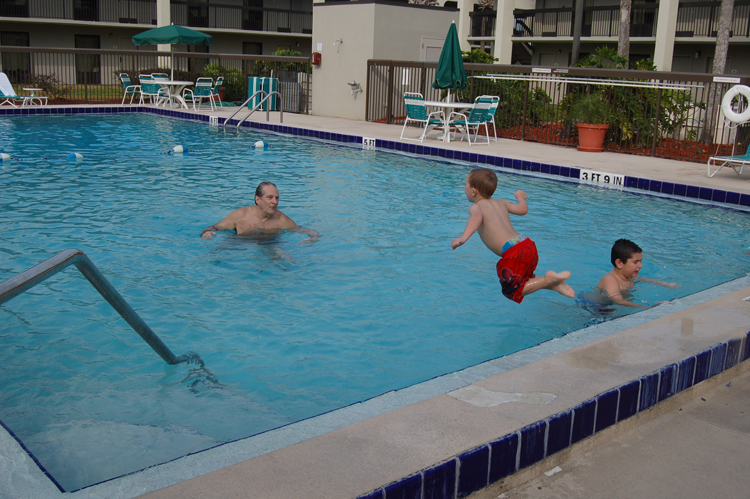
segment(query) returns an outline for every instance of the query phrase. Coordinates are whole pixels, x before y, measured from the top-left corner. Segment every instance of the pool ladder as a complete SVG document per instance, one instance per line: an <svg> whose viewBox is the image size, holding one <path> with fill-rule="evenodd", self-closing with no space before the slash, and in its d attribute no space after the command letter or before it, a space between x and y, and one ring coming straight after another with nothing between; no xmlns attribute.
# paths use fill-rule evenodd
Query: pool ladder
<svg viewBox="0 0 750 499"><path fill-rule="evenodd" d="M68 249L0 284L0 305L21 294L63 270L70 265L74 265L102 296L120 315L151 347L166 363L173 365L184 362L203 364L199 357L193 353L176 356L151 329L107 280L85 253L76 249Z"/></svg>
<svg viewBox="0 0 750 499"><path fill-rule="evenodd" d="M268 93L263 90L257 91L250 97L228 118L224 120L223 125L224 130L226 130L226 126L229 121L249 104L254 99L259 95L263 96L259 103L251 109L249 113L242 118L235 126L238 131L242 123L246 120L270 98L275 95L279 96L279 101L280 123L283 123L283 107L281 104L281 94L277 91L273 91ZM266 121L270 121L270 104L266 108Z"/></svg>

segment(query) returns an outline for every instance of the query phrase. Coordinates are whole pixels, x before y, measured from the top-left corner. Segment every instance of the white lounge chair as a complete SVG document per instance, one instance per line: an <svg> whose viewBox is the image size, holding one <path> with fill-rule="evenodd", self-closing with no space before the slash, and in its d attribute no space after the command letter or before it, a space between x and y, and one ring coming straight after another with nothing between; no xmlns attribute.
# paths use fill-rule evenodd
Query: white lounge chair
<svg viewBox="0 0 750 499"><path fill-rule="evenodd" d="M156 83L151 75L139 75L139 78L141 86L141 96L138 104L144 104L144 97L147 97L151 99L151 103L158 106L162 100L168 100L169 96L167 89Z"/></svg>
<svg viewBox="0 0 750 499"><path fill-rule="evenodd" d="M404 99L407 113L401 133L401 139L410 140L423 141L426 135L431 129L444 126L444 115L443 111L435 111L428 114L422 93L413 92L404 92ZM421 135L417 138L404 137L407 126L411 122L417 122L423 129Z"/></svg>
<svg viewBox="0 0 750 499"><path fill-rule="evenodd" d="M710 157L707 164L708 168L708 176L713 177L717 172L723 168L732 168L738 175L742 174L745 165L750 164L750 145L744 155L720 156ZM715 169L712 174L711 171L713 166Z"/></svg>
<svg viewBox="0 0 750 499"><path fill-rule="evenodd" d="M7 103L14 107L17 107L16 103L19 102L23 105L26 101L25 97L17 95L13 88L13 87L5 73L0 72L0 101L0 105Z"/></svg>

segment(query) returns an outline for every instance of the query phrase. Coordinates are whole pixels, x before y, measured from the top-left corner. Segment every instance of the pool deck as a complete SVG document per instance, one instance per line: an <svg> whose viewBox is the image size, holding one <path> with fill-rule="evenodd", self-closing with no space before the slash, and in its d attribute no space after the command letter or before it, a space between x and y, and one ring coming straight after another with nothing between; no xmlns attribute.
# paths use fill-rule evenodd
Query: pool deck
<svg viewBox="0 0 750 499"><path fill-rule="evenodd" d="M15 497L144 497L150 499L310 498L475 497L603 497L740 497L750 484L742 464L750 460L750 345L750 277L746 276L706 291L623 318L581 330L524 351L262 435L220 447L69 494L60 494L54 486L44 484L30 459L11 461L0 451L0 493ZM741 177L728 168L709 179L704 164L611 153L584 153L572 148L501 139L487 147L426 139L423 145L592 170L750 195L750 168ZM284 114L283 125L398 142L402 127L322 117ZM250 121L265 123L265 113L256 113ZM558 465L563 471L548 477L542 474ZM270 124L279 124L279 113L271 113ZM228 117L229 110L202 113Z"/></svg>

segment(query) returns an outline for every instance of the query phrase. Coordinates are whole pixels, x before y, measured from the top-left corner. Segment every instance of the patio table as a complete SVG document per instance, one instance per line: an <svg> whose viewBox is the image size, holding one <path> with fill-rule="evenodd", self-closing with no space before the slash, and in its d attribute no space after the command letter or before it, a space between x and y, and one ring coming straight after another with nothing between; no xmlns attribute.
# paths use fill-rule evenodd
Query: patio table
<svg viewBox="0 0 750 499"><path fill-rule="evenodd" d="M472 103L455 102L435 101L424 101L424 104L431 107L442 108L444 114L443 135L442 139L446 142L450 142L449 123L449 109L466 110L472 109L474 104Z"/></svg>
<svg viewBox="0 0 750 499"><path fill-rule="evenodd" d="M194 82L188 81L158 80L154 82L166 88L168 93L168 97L166 101L170 103L170 107L175 107L171 104L174 102L178 105L176 107L182 107L188 110L188 106L182 97L182 90L186 87L194 84Z"/></svg>
<svg viewBox="0 0 750 499"><path fill-rule="evenodd" d="M38 95L35 93L44 90L40 88L23 88L24 91L28 91L31 95L23 97L22 107L29 105L34 105L34 100L38 101L38 105L43 106L47 104L48 97Z"/></svg>

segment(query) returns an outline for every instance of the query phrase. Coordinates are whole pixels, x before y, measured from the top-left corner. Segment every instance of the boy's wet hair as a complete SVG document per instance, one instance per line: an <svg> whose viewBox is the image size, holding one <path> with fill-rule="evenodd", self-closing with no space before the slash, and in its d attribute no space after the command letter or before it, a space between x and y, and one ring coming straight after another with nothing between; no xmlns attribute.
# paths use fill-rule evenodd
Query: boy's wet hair
<svg viewBox="0 0 750 499"><path fill-rule="evenodd" d="M616 266L616 260L618 259L625 264L629 258L636 253L642 253L642 249L638 245L631 241L626 239L619 239L614 244L611 251L611 262L613 266Z"/></svg>
<svg viewBox="0 0 750 499"><path fill-rule="evenodd" d="M266 182L262 182L256 187L255 197L262 197L266 186L272 186L276 188L276 185L271 182L265 181ZM255 201L256 206L257 205L257 201Z"/></svg>
<svg viewBox="0 0 750 499"><path fill-rule="evenodd" d="M468 175L468 182L470 187L477 189L478 193L484 198L491 198L497 187L497 177L494 171L484 168L479 168L471 171Z"/></svg>

